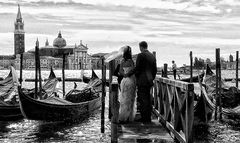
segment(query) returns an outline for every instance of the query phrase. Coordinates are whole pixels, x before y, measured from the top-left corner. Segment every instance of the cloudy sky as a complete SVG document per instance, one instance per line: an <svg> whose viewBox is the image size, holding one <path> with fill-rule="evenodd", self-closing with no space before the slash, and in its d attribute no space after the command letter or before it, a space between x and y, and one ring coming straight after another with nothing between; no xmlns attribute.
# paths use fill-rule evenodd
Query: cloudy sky
<svg viewBox="0 0 240 143"><path fill-rule="evenodd" d="M240 0L143 0L139 1L129 0L0 0L0 55L13 54L13 40L14 22L16 18L17 10L17 4L20 3L22 15L25 24L26 50L34 48L35 43L37 36L40 42L40 46L43 46L47 37L51 45L55 37L57 37L58 31L62 31L62 35L66 40L68 45L79 44L81 40L88 45L90 54L101 52L110 52L118 49L122 46L127 45L131 46L135 55L139 52L138 43L143 40L149 42L149 51L157 51L157 56L158 66L162 66L164 62L170 64L174 59L179 67L184 64L189 64L189 52L193 50L193 56L214 59L215 48L221 48L221 56L227 58L231 54L235 54L235 51L240 49Z"/></svg>

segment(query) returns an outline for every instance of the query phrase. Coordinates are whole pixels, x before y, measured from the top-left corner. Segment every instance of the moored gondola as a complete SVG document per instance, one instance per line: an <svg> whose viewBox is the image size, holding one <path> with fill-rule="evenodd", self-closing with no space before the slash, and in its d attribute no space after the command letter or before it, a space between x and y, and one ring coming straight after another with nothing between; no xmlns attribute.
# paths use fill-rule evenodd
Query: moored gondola
<svg viewBox="0 0 240 143"><path fill-rule="evenodd" d="M221 83L220 83L222 88L219 90L221 90L222 108L222 112L225 117L235 119L240 119L240 90L235 87L231 87L226 85L223 79L221 79ZM206 73L204 79L204 81L205 87L203 87L203 91L207 99L206 102L212 109L213 110L215 109L216 105L217 102L215 101L216 91L216 76L212 71L208 65L207 66Z"/></svg>
<svg viewBox="0 0 240 143"><path fill-rule="evenodd" d="M19 105L16 99L15 91L17 90L18 79L17 78L15 69L12 67L10 67L10 72L6 78L1 81L0 82L0 120L3 121L15 120L22 119L23 117L21 113Z"/></svg>
<svg viewBox="0 0 240 143"><path fill-rule="evenodd" d="M27 92L24 92L19 86L19 95L21 111L26 118L34 120L51 121L67 121L71 120L72 121L80 119L83 119L93 112L99 108L101 104L100 99L99 92L92 92L91 97L92 98L84 101L74 102L76 103L74 103L65 99L60 99L62 98L52 96L42 100L32 98L32 97L27 95ZM67 94L67 98L68 97L72 95L76 95L81 98L82 94L78 94L73 90L72 90ZM91 78L90 82L94 79L92 78ZM92 86L93 88L96 86Z"/></svg>
<svg viewBox="0 0 240 143"><path fill-rule="evenodd" d="M192 82L200 82L198 81L202 82L203 80L204 74L206 73L203 72L200 74L192 77ZM191 81L191 78L184 78L180 79L180 81L189 82Z"/></svg>
<svg viewBox="0 0 240 143"><path fill-rule="evenodd" d="M23 118L23 116L21 112L19 103L16 98L17 98L18 94L16 93L15 95L14 90L16 90L17 92L18 81L16 73L14 68L12 66L9 74L4 80L0 81L0 121L7 121L18 120ZM45 89L45 93L47 94L51 94L56 91L56 86L58 82L56 78L55 74L52 69L51 71L48 79L43 86L43 89ZM34 91L34 89L23 89L23 90L31 92L32 91ZM9 100L5 100L8 98L9 98Z"/></svg>

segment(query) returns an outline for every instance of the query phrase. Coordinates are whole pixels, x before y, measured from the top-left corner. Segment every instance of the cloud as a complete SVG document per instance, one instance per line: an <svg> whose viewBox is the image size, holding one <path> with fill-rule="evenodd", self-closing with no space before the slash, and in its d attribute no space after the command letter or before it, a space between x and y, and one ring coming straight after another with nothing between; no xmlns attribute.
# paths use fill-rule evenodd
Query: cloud
<svg viewBox="0 0 240 143"><path fill-rule="evenodd" d="M160 0L138 1L128 0L118 0L114 1L110 0L84 0L80 1L74 0L20 0L22 15L25 23L26 41L26 50L33 48L37 37L39 37L40 45L44 45L46 38L49 38L50 45L61 29L63 37L67 40L67 45L73 45L81 40L85 43L89 45L89 53L104 52L108 52L119 49L119 47L126 45L132 46L134 54L139 52L138 42L142 40L148 41L150 46L151 51L156 50L159 58L159 64L170 61L175 58L180 63L188 62L188 56L190 49L201 56L214 55L214 48L219 47L223 48L223 52L228 53L226 47L231 48L240 46L239 33L235 31L239 31L239 6L230 6L237 1L232 0L229 3L215 0L196 0L192 1L178 0L170 0L166 1ZM13 27L17 11L17 0L8 1L0 0L0 22L2 25L0 28L0 43L2 47L0 51L6 53L13 54Z"/></svg>
<svg viewBox="0 0 240 143"><path fill-rule="evenodd" d="M103 6L104 7L126 7L133 8L131 7L142 8L158 9L169 10L173 10L191 12L202 12L217 13L221 12L221 6L223 5L232 6L236 5L240 5L240 2L236 0L220 0L222 1L214 0L209 0L201 1L203 0L187 1L180 1L170 0L166 1L162 0L150 0L146 1L128 0L113 0L115 1L109 0L100 0L102 1L96 0L23 0L19 3L26 4L35 4L42 5L46 4L57 5L65 4L63 5L69 4L69 5L73 4L84 5ZM18 0L4 1L6 0L0 0L1 3L10 4L19 2Z"/></svg>

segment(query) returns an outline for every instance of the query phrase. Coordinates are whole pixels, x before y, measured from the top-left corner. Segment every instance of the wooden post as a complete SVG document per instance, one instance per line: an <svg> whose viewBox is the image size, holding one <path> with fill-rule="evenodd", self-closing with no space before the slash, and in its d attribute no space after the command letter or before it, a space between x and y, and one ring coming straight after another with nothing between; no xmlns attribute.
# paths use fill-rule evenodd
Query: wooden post
<svg viewBox="0 0 240 143"><path fill-rule="evenodd" d="M193 71L193 64L192 51L190 51L190 83L192 83Z"/></svg>
<svg viewBox="0 0 240 143"><path fill-rule="evenodd" d="M118 134L117 136L118 128L118 121L119 111L118 96L118 85L117 81L113 81L112 84L112 94L109 96L112 96L113 101L112 104L112 111L113 115L111 119L111 143L117 143L118 141Z"/></svg>
<svg viewBox="0 0 240 143"><path fill-rule="evenodd" d="M214 119L217 120L217 113L218 109L217 111L218 105L219 101L218 103L219 95L219 70L220 64L219 66L220 62L220 57L219 50L217 47L216 52L216 94L215 98L216 104L215 102L216 106L215 104L215 110Z"/></svg>
<svg viewBox="0 0 240 143"><path fill-rule="evenodd" d="M113 82L112 81L112 77L114 73L115 67L115 60L113 60L109 62L109 83ZM110 96L112 93L112 84L109 84L109 110L108 118L111 119L112 115L111 109L112 97L113 96Z"/></svg>
<svg viewBox="0 0 240 143"><path fill-rule="evenodd" d="M156 106L158 106L157 101L157 82L158 81L154 80L154 84L153 89L154 94L153 98L154 104L154 109L155 109L159 108ZM153 51L153 54L156 59L156 51ZM152 96L151 95L151 97L152 97Z"/></svg>
<svg viewBox="0 0 240 143"><path fill-rule="evenodd" d="M22 77L23 65L23 53L21 53L20 56L20 77L19 81L21 86L22 86L22 81L23 81Z"/></svg>
<svg viewBox="0 0 240 143"><path fill-rule="evenodd" d="M102 95L101 100L102 104L101 117L101 133L104 133L105 129L104 125L105 117L104 115L105 111L105 99L106 93L105 89L106 81L106 69L105 60L103 56L102 59Z"/></svg>
<svg viewBox="0 0 240 143"><path fill-rule="evenodd" d="M62 56L63 60L63 62L62 65L63 63L62 68L62 83L63 93L63 97L65 97L65 55L63 52L63 58Z"/></svg>
<svg viewBox="0 0 240 143"><path fill-rule="evenodd" d="M153 54L156 59L156 51L153 51Z"/></svg>
<svg viewBox="0 0 240 143"><path fill-rule="evenodd" d="M34 98L37 99L38 89L38 63L39 49L38 50L39 46L38 48L39 44L38 40L37 38L35 49L35 91Z"/></svg>
<svg viewBox="0 0 240 143"><path fill-rule="evenodd" d="M165 62L164 67L164 77L167 77L168 73L167 68L168 66Z"/></svg>
<svg viewBox="0 0 240 143"><path fill-rule="evenodd" d="M239 51L236 51L236 86L238 89L238 71L239 67L238 69L239 57Z"/></svg>
<svg viewBox="0 0 240 143"><path fill-rule="evenodd" d="M193 129L194 113L194 85L192 84L188 84L188 97L186 99L186 106L187 104L186 111L186 131L185 135L186 139L186 143L192 143L193 141L193 132L192 134Z"/></svg>
<svg viewBox="0 0 240 143"><path fill-rule="evenodd" d="M42 84L41 71L41 66L40 57L38 54L38 63L39 77L39 96L41 100L42 98Z"/></svg>
<svg viewBox="0 0 240 143"><path fill-rule="evenodd" d="M222 86L221 88L222 85L220 84L222 83L221 78L221 65L220 54L220 50L218 47L218 52L219 56L218 54L219 58L219 66L218 77L219 75L218 82L219 80L218 84L219 83L218 87L219 85L218 90L219 96L218 94L219 100L219 119L222 120L222 101L221 96L222 98L221 91Z"/></svg>

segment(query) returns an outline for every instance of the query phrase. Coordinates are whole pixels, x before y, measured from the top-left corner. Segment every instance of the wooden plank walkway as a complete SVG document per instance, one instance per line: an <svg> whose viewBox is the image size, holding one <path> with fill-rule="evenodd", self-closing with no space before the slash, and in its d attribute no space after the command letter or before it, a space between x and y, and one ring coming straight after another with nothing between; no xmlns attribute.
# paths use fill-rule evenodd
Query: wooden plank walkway
<svg viewBox="0 0 240 143"><path fill-rule="evenodd" d="M174 141L173 139L167 131L159 122L157 119L153 119L151 123L144 124L140 122L134 122L126 124L119 124L118 129L118 142L121 143L148 143L152 142L157 143L174 143Z"/></svg>

